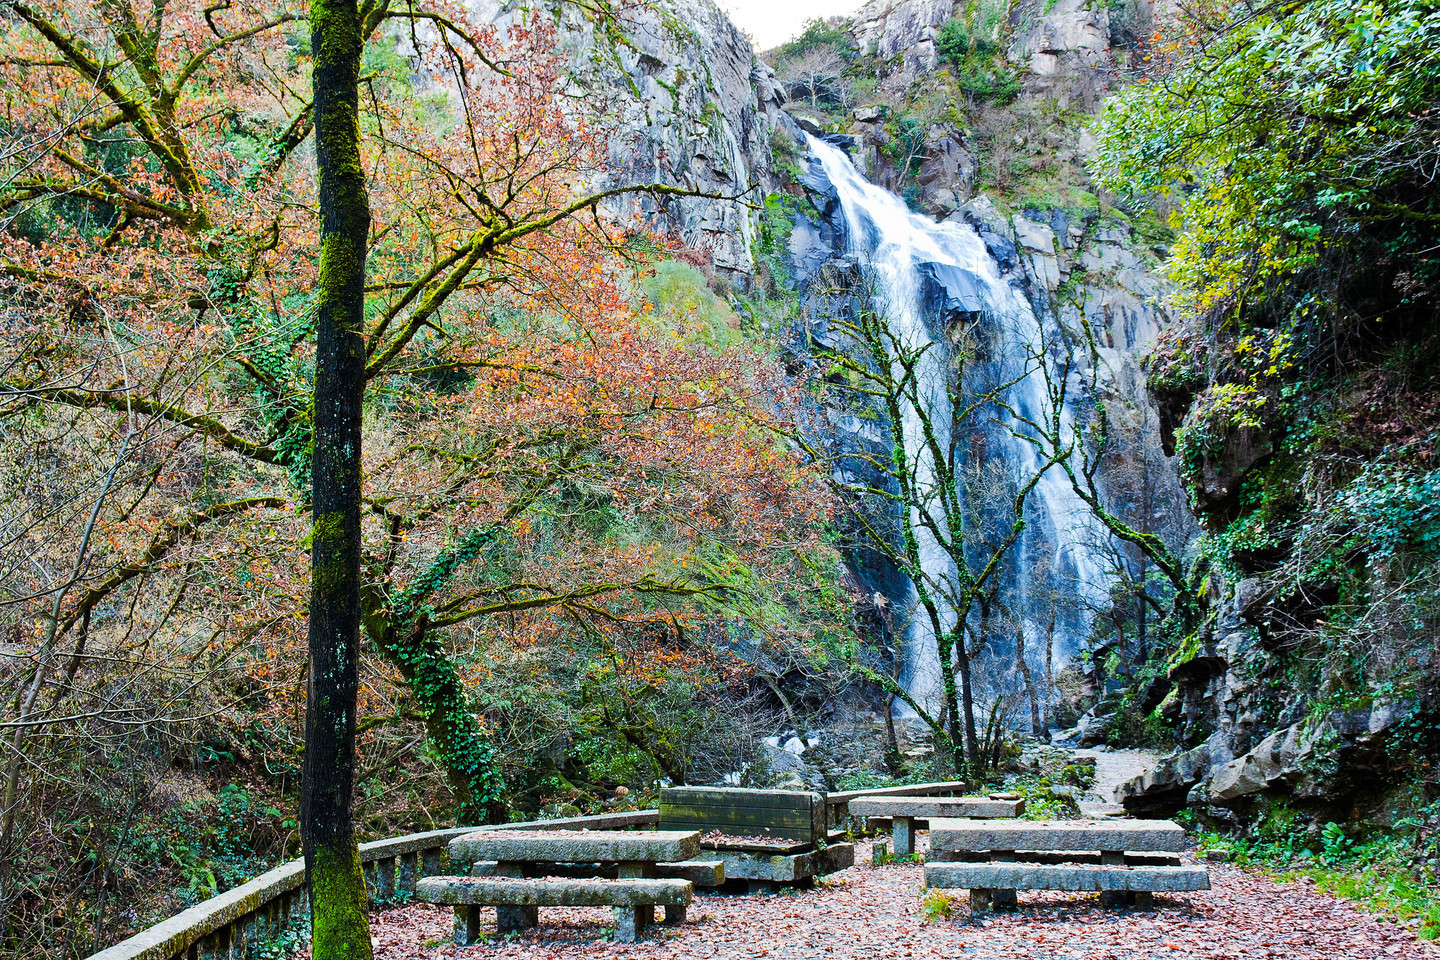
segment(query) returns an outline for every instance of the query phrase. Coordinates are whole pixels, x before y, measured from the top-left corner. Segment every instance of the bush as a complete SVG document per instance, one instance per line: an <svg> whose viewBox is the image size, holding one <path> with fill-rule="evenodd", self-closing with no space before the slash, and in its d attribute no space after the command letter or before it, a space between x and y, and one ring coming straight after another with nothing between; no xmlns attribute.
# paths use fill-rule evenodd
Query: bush
<svg viewBox="0 0 1440 960"><path fill-rule="evenodd" d="M975 100L1003 104L1013 101L1020 91L1019 75L1004 63L1000 46L982 25L978 26L960 18L952 18L942 27L936 38L936 47L941 61L949 65L951 73L960 89Z"/></svg>

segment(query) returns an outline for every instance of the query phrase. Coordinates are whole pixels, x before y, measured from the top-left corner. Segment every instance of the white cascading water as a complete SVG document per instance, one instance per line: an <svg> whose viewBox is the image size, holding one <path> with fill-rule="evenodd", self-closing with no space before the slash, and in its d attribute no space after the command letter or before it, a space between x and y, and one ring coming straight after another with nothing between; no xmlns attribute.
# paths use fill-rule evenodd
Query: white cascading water
<svg viewBox="0 0 1440 960"><path fill-rule="evenodd" d="M1038 421L1048 409L1043 379L1031 356L1034 347L1057 340L1046 336L1026 296L1001 277L999 267L976 230L963 222L937 222L912 212L899 197L865 179L841 149L810 136L809 149L836 191L845 223L848 251L865 263L874 291L874 308L885 318L892 336L909 351L930 345L944 318L926 316L925 278L941 270L975 295L997 353L1001 384L1031 370L1006 391L1006 399L1021 416ZM1048 470L1036 487L1027 506L1027 531L1018 545L1020 577L1027 581L1037 550L1059 549L1045 584L1017 584L1023 607L1052 582L1092 606L1105 596L1111 580L1094 556L1104 537L1088 507L1076 497L1061 469ZM942 693L936 637L928 617L916 610L907 627L901 683L918 702L938 708ZM927 407L933 428L948 435L953 423L947 383L948 348L942 342L927 349L919 369L922 403ZM1018 479L1029 478L1042 465L1034 446L1002 430L992 431L987 456L1003 458ZM933 484L934 464L923 452L919 437L920 415L908 407L899 426L918 491ZM924 529L918 531L922 565L929 583L954 584L956 568L949 552ZM1023 612L1028 636L1040 630L1029 608ZM953 607L942 629L954 627ZM1078 637L1060 638L1072 650ZM1083 616L1069 618L1072 624L1089 620Z"/></svg>

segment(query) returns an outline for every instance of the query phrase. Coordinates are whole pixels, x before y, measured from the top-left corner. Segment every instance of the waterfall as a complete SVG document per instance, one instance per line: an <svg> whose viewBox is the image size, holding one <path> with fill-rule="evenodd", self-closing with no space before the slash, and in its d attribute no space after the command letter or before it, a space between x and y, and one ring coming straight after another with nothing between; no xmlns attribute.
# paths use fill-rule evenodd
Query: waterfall
<svg viewBox="0 0 1440 960"><path fill-rule="evenodd" d="M954 427L947 378L951 354L944 336L948 311L978 317L988 346L980 371L991 385L1017 381L1005 391L1005 400L1022 418L1042 419L1048 407L1043 378L1033 354L1035 345L1062 343L1052 320L1047 330L1022 292L1005 280L984 239L967 223L934 221L911 211L899 197L866 180L838 147L808 136L812 162L818 163L836 195L848 253L860 258L873 289L874 309L884 318L891 336L908 351L927 347L919 367L920 401L944 443ZM1060 618L1058 656L1073 650L1088 625L1087 607L1097 606L1106 597L1111 580L1093 553L1106 540L1098 522L1074 493L1061 469L1046 472L1027 502L1026 527L1007 567L1018 582L1007 585L1007 595L1017 602L1028 638L1042 637L1050 613L1041 610L1052 584L1072 599L1069 608ZM942 700L936 636L928 618L917 611L906 627L901 683L917 701L936 708ZM1001 460L1021 482L1040 469L1041 459L1033 445L1011 434L1006 423L985 431L985 458ZM933 481L934 463L921 451L919 410L906 406L897 426L918 489ZM953 584L957 571L951 554L923 528L916 536L927 581ZM911 584L911 595L895 607L913 610L917 598ZM1046 574L1033 575L1038 563L1053 556ZM953 606L941 624L946 631L955 626Z"/></svg>

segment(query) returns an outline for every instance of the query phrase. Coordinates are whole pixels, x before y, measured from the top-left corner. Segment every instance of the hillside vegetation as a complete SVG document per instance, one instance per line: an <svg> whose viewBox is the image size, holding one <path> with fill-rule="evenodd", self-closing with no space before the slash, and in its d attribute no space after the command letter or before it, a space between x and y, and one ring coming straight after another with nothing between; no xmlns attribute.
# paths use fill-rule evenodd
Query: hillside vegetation
<svg viewBox="0 0 1440 960"><path fill-rule="evenodd" d="M367 6L357 125L371 213L363 300L358 678L354 826L361 840L450 825L637 809L668 783L843 789L957 776L1023 793L1036 815L1074 816L1094 773L1034 739L1145 748L1163 759L1124 792L1133 813L1179 816L1232 859L1300 872L1440 933L1440 199L1440 8L1428 0L1205 2L1175 10L1137 0L963 0L924 24L884 1L810 26L739 78L713 78L694 52L657 68L642 30L603 2L492 25L459 3L425 6L423 30L384 4ZM310 26L286 0L223 4L4 0L0 55L9 106L0 133L0 718L0 956L79 958L300 853L312 550L337 521L312 517L321 249ZM892 429L916 384L888 365L883 315L865 313L863 266L837 252L824 194L808 180L801 128L843 143L864 173L924 215L968 223L1056 337L1046 348L1065 363L1030 439L1097 521L1091 550L1110 589L1050 591L1043 619L1007 607L1017 563L1045 570L1056 558L1007 554L1033 514L1006 463L947 473L941 524L955 516L967 618L946 635L950 688L940 709L897 718L906 615L897 605L915 524L872 522L911 468ZM987 344L952 326L956 407L979 463L999 393L966 391ZM673 143L662 113L722 84L736 102L789 113L742 129L712 103L695 119L714 141ZM865 441L888 486L861 492L826 450ZM839 302L871 337L858 361L817 319ZM667 220L684 194L723 198L743 214ZM640 143L692 179L678 186L622 161ZM714 145L743 143L765 159L751 184ZM684 49L695 31L664 2L649 9ZM625 110L586 85L616 70Z"/></svg>

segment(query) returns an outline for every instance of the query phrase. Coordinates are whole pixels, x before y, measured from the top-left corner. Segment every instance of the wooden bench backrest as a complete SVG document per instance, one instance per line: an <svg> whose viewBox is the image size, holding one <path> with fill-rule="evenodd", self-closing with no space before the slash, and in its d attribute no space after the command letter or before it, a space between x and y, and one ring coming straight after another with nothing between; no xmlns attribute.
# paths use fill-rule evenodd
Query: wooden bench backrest
<svg viewBox="0 0 1440 960"><path fill-rule="evenodd" d="M662 789L660 797L659 830L699 830L703 832L718 830L727 835L765 837L813 844L826 837L826 807L823 795L811 792L733 788L676 787Z"/></svg>

